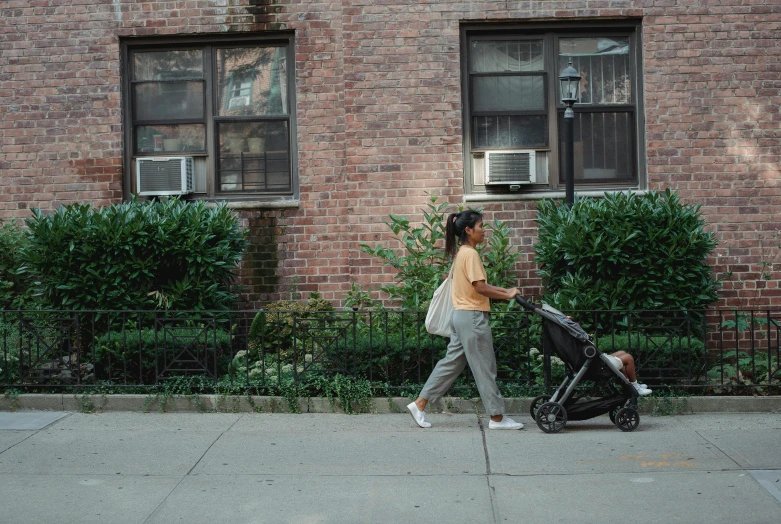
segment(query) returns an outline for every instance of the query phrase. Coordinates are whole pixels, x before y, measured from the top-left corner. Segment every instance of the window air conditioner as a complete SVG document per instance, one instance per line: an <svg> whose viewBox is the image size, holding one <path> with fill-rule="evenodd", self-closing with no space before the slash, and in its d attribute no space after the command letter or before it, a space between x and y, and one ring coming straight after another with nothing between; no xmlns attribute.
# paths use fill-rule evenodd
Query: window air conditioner
<svg viewBox="0 0 781 524"><path fill-rule="evenodd" d="M485 185L516 184L531 184L536 182L536 169L535 160L536 152L533 150L517 150L513 151L490 151L485 153Z"/></svg>
<svg viewBox="0 0 781 524"><path fill-rule="evenodd" d="M239 97L234 97L230 99L228 108L231 109L245 107L250 105L250 96L237 96Z"/></svg>
<svg viewBox="0 0 781 524"><path fill-rule="evenodd" d="M136 159L137 188L139 196L155 196L188 194L193 192L193 157L146 157Z"/></svg>

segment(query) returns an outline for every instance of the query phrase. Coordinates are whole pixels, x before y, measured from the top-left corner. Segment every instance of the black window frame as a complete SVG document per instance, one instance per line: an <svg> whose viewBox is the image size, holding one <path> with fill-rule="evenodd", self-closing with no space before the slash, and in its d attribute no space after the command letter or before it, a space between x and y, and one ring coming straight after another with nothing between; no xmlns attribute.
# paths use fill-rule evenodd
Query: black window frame
<svg viewBox="0 0 781 524"><path fill-rule="evenodd" d="M632 116L631 148L634 177L630 180L600 180L576 181L576 189L580 191L596 191L645 189L647 185L645 154L642 59L642 19L624 19L620 20L585 20L561 22L497 23L463 24L461 28L461 68L462 76L464 187L466 195L484 196L525 195L564 191L564 182L561 176L560 120L565 108L559 97L558 63L559 55L559 42L560 38L627 37L630 44L629 67L631 82L631 104L613 104L600 106L575 104L576 115L597 112L629 112ZM478 40L524 40L543 39L547 128L547 146L523 148L548 152L547 182L511 187L507 185L476 185L473 170L473 158L479 158L487 151L497 150L473 146L474 140L473 118L477 116L473 110L472 78L479 75L471 71L470 66L472 42Z"/></svg>
<svg viewBox="0 0 781 524"><path fill-rule="evenodd" d="M289 31L249 35L218 35L206 37L202 35L146 38L125 38L120 40L121 55L124 177L123 192L126 200L136 193L132 175L136 159L151 156L183 156L206 157L206 193L192 193L189 198L232 201L297 199L299 194L295 83L295 48L294 33ZM133 53L203 49L204 99L205 149L201 151L190 151L176 154L140 152L136 151L135 129L139 122L135 118L134 84L138 83L132 77ZM289 187L281 191L218 191L219 146L218 125L223 122L274 122L285 121L287 125ZM219 115L217 104L218 92L216 68L216 56L219 49L258 46L285 47L287 114L240 116ZM196 123L194 119L166 119L157 125ZM142 121L146 124L153 121Z"/></svg>

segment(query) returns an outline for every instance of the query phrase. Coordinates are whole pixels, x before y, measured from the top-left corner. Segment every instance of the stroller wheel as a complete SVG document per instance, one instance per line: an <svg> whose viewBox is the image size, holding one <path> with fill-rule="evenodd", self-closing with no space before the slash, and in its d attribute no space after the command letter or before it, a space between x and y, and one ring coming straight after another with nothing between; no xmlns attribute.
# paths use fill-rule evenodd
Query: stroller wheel
<svg viewBox="0 0 781 524"><path fill-rule="evenodd" d="M615 418L615 425L622 431L628 432L633 431L639 426L640 417L636 409L632 407L625 407L617 411Z"/></svg>
<svg viewBox="0 0 781 524"><path fill-rule="evenodd" d="M532 419L536 420L536 415L538 410L541 405L547 402L551 399L551 395L539 395L532 400L530 407L530 414Z"/></svg>
<svg viewBox="0 0 781 524"><path fill-rule="evenodd" d="M566 409L560 404L556 402L548 402L541 405L537 411L535 420L539 428L546 433L556 433L563 429L567 421L567 416Z"/></svg>
<svg viewBox="0 0 781 524"><path fill-rule="evenodd" d="M613 409L608 412L608 415L612 423L615 424L616 422L616 418L617 412L621 409L620 405L619 407Z"/></svg>

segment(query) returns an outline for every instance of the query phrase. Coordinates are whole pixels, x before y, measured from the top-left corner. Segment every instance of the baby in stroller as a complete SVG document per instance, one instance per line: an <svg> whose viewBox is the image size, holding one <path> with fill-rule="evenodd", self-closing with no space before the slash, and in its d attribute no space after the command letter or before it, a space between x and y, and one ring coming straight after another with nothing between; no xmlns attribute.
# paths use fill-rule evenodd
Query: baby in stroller
<svg viewBox="0 0 781 524"><path fill-rule="evenodd" d="M540 429L547 433L555 433L562 430L568 420L585 420L607 413L616 426L623 431L632 431L639 426L638 397L650 394L651 390L637 382L634 360L627 352L617 352L611 355L598 351L590 336L579 324L556 309L545 304L540 308L516 295L516 300L526 309L543 317L543 336L545 349L563 361L566 371L565 378L552 395L540 395L533 400L530 407L530 413ZM588 392L577 386L586 380L594 385Z"/></svg>
<svg viewBox="0 0 781 524"><path fill-rule="evenodd" d="M652 390L648 388L646 384L638 383L636 375L634 359L631 354L623 351L619 351L606 355L617 369L625 375L640 396L646 396L651 394Z"/></svg>

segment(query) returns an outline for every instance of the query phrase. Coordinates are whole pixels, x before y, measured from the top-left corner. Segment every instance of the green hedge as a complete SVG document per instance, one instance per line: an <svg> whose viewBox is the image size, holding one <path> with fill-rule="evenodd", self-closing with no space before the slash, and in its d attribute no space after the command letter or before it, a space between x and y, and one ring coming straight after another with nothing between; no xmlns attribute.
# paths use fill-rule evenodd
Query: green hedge
<svg viewBox="0 0 781 524"><path fill-rule="evenodd" d="M206 329L202 326L191 326L166 332L149 328L138 330L116 331L96 337L93 361L96 368L96 376L105 381L110 379L113 384L125 381L132 384L151 384L155 382L156 373L163 371L163 350L169 357L186 349L196 352L206 349L209 356L205 364L216 363L216 368L212 370L216 375L227 372L231 348L231 335L223 329ZM92 360L86 353L81 358L86 361ZM177 374L175 369L172 374Z"/></svg>
<svg viewBox="0 0 781 524"><path fill-rule="evenodd" d="M670 377L678 376L695 378L699 376L704 366L705 352L705 343L698 338L683 336L649 336L638 333L617 333L598 337L595 342L600 351L607 353L622 351L632 354L636 361L641 375L646 378L660 373L665 376Z"/></svg>
<svg viewBox="0 0 781 524"><path fill-rule="evenodd" d="M27 238L21 229L13 222L4 222L0 219L0 309L21 309L31 307L33 290L31 281L22 261L22 253L28 242Z"/></svg>
<svg viewBox="0 0 781 524"><path fill-rule="evenodd" d="M51 308L90 310L96 309L119 310L152 309L201 310L227 310L236 299L230 288L234 273L246 244L245 233L239 228L238 220L225 205L210 207L203 201L189 203L176 199L165 201L143 202L133 201L98 209L78 204L66 206L47 216L37 209L32 218L26 221L29 231L29 245L23 253L23 261L40 280L42 296Z"/></svg>
<svg viewBox="0 0 781 524"><path fill-rule="evenodd" d="M537 218L540 225L538 241L535 245L536 257L545 289L545 300L560 309L568 311L585 310L663 310L691 312L696 325L702 311L718 298L719 284L706 260L717 244L713 233L704 231L704 220L700 217L699 206L683 205L675 194L668 190L663 193L613 193L599 199L578 199L571 209L550 200L540 201ZM568 264L573 270L568 274Z"/></svg>
<svg viewBox="0 0 781 524"><path fill-rule="evenodd" d="M0 383L15 383L20 379L19 358L20 352L18 332L19 334L19 326L15 319L7 318L3 321L0 317Z"/></svg>

